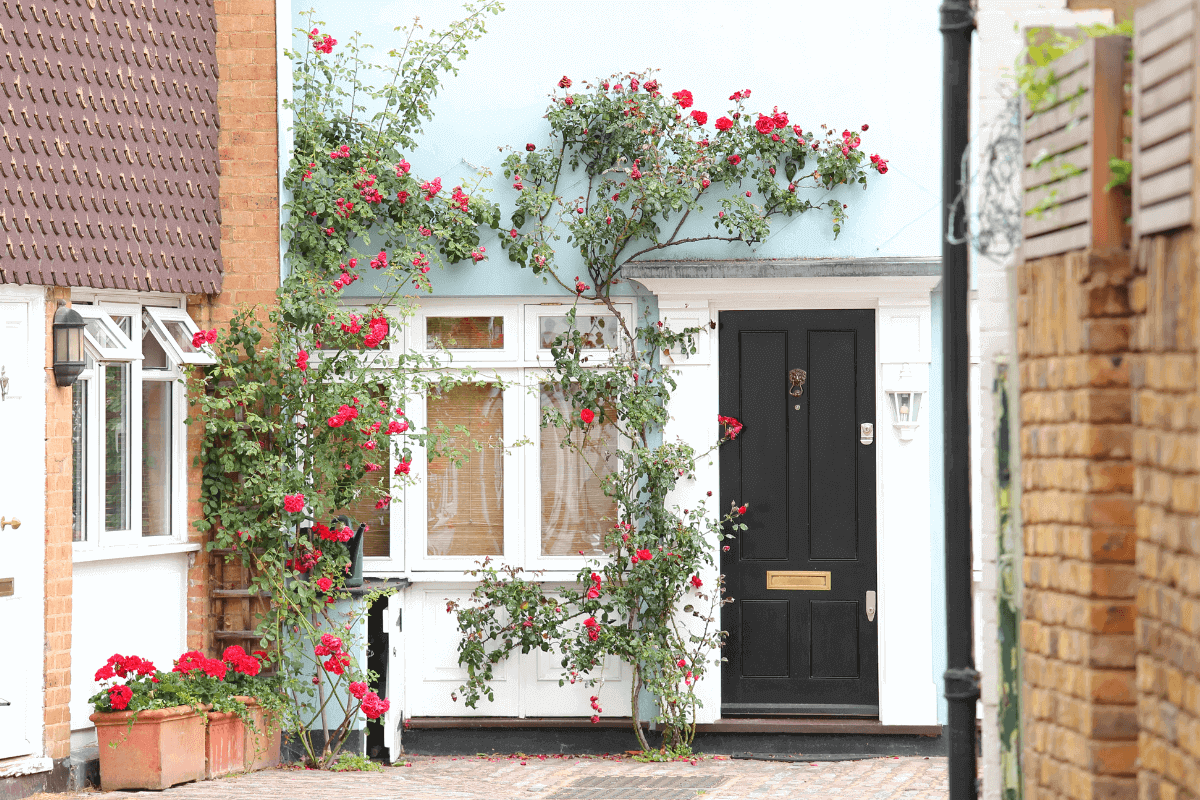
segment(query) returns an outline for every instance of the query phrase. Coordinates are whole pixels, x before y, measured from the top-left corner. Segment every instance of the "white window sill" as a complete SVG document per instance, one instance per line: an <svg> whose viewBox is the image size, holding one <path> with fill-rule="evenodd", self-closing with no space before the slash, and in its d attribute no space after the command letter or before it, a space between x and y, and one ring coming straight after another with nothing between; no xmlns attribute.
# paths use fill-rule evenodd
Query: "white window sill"
<svg viewBox="0 0 1200 800"><path fill-rule="evenodd" d="M390 578L403 577L408 578L413 584L420 583L454 583L479 584L479 578L467 575L461 570L427 571L389 571L382 569L373 569L368 565L364 565L364 577L386 577ZM547 570L543 574L536 576L537 583L577 583L578 570L559 570L551 571ZM529 579L535 576L529 575Z"/></svg>
<svg viewBox="0 0 1200 800"><path fill-rule="evenodd" d="M172 542L156 545L139 544L110 547L86 548L76 548L73 552L73 563L80 563L135 558L143 558L164 555L198 552L202 549L202 545L198 543L182 542Z"/></svg>

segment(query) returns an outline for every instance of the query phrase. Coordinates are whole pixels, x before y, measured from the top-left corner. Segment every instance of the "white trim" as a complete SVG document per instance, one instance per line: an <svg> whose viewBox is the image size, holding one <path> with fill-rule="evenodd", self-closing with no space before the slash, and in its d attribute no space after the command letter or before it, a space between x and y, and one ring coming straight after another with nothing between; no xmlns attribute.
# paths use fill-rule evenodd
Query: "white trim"
<svg viewBox="0 0 1200 800"><path fill-rule="evenodd" d="M143 311L144 318L150 323L148 327L172 360L180 364L199 365L209 365L217 363L209 345L203 345L204 349L188 351L170 334L168 323L182 324L187 331L194 336L201 330L185 309L174 309L146 306Z"/></svg>
<svg viewBox="0 0 1200 800"><path fill-rule="evenodd" d="M278 155L277 174L278 204L277 215L278 231L289 219L283 205L292 199L291 192L284 185L286 168L294 148L294 113L284 105L294 98L292 63L284 53L284 49L291 49L293 42L291 0L275 0L275 27L277 62L276 78L277 102L277 135ZM281 286L288 275L287 244L281 235L279 243L279 281Z"/></svg>
<svg viewBox="0 0 1200 800"><path fill-rule="evenodd" d="M110 362L131 362L141 358L139 350L103 309L94 305L81 304L72 307L84 320L97 322L107 335L116 342L116 346L103 346L85 326L84 330L85 346L90 352L94 360Z"/></svg>
<svg viewBox="0 0 1200 800"><path fill-rule="evenodd" d="M0 760L0 779L11 778L47 772L53 768L53 761L50 757L42 756L34 756Z"/></svg>
<svg viewBox="0 0 1200 800"><path fill-rule="evenodd" d="M413 316L409 325L413 350L425 355L436 356L444 353L449 355L452 364L486 364L490 366L501 363L516 363L520 351L521 323L520 309L511 303L490 304L486 302L468 303L422 305ZM498 317L502 319L504 343L502 348L489 349L481 348L432 348L427 345L427 320L432 317Z"/></svg>
<svg viewBox="0 0 1200 800"><path fill-rule="evenodd" d="M192 553L201 551L203 546L198 543L182 543L174 542L169 544L155 545L128 545L76 551L73 560L75 564L135 558L144 558L181 553Z"/></svg>
<svg viewBox="0 0 1200 800"><path fill-rule="evenodd" d="M892 427L877 424L877 521L879 669L880 721L886 725L937 724L936 688L932 682L931 547L928 532L929 501L928 428L922 424L911 442L901 442ZM682 316L715 322L721 310L875 308L877 422L890 419L883 390L884 357L927 366L929 359L930 292L938 282L937 276L857 278L700 279L642 278L638 280L657 295L661 318L668 321ZM679 377L664 438L678 437L702 451L712 444L719 386L718 329L708 328L708 358L678 361ZM714 722L720 715L720 670L717 662L696 688L704 704L697 721ZM686 503L696 492L719 484L719 452L709 463L698 465L696 481L677 489L668 501ZM707 583L716 579L716 571L700 576Z"/></svg>

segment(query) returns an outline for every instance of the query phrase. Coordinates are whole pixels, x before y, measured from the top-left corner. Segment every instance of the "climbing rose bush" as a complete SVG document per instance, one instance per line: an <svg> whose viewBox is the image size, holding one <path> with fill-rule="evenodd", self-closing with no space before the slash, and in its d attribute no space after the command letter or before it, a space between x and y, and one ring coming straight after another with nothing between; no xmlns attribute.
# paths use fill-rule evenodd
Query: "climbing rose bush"
<svg viewBox="0 0 1200 800"><path fill-rule="evenodd" d="M481 581L468 602L448 604L460 627L459 658L469 677L458 690L469 707L493 696L494 666L517 652L552 651L561 656L562 683L598 687L590 701L595 723L602 712L603 659L615 655L631 667L633 728L645 755L668 757L689 753L699 705L695 686L716 664L724 635L716 618L724 599L721 579L708 587L699 574L712 567L723 540L745 529L746 504L711 510L712 490L695 485L696 464L742 432L739 420L719 415L712 445L700 451L681 441L663 441L668 404L676 385L671 362L694 354L699 328L671 331L661 323L627 318L613 296L624 266L650 255L698 242L756 244L768 238L775 220L823 208L830 216L833 236L840 234L848 216L850 187L866 188L869 173L886 174L887 161L862 152L864 125L855 131L804 127L784 110L758 105L749 89L735 91L721 114L698 108L690 89L669 91L648 73L623 73L582 85L563 75L548 107L549 145L528 144L504 158L504 174L517 193L514 212L497 236L511 261L528 268L578 300L600 301L617 321L619 342L613 352L597 359L569 312L569 329L555 340L550 381L572 401L574 413L545 409L541 425L560 429L565 446L584 458L607 421L618 436L599 442L618 469L601 477L602 489L620 511L607 525L602 553L590 554L574 585L548 592L535 577L485 560L473 574ZM652 748L641 728L639 698L645 693L654 701L664 730L661 748Z"/></svg>

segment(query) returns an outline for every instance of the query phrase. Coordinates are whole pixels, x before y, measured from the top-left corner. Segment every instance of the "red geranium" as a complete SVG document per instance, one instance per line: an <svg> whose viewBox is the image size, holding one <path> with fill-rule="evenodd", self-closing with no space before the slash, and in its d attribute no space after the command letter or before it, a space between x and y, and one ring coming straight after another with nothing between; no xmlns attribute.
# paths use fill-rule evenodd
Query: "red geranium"
<svg viewBox="0 0 1200 800"><path fill-rule="evenodd" d="M117 685L108 689L110 707L116 711L125 710L128 706L133 694L131 689L125 685Z"/></svg>

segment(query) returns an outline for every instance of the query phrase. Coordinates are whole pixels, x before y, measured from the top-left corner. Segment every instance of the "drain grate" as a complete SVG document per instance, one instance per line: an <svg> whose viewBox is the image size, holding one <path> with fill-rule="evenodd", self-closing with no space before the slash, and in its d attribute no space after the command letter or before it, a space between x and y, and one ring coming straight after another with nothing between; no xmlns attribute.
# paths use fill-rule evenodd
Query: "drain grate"
<svg viewBox="0 0 1200 800"><path fill-rule="evenodd" d="M727 778L698 776L680 777L642 775L626 776L596 776L581 778L559 788L547 796L545 800L693 800L701 792L717 788L726 782Z"/></svg>

